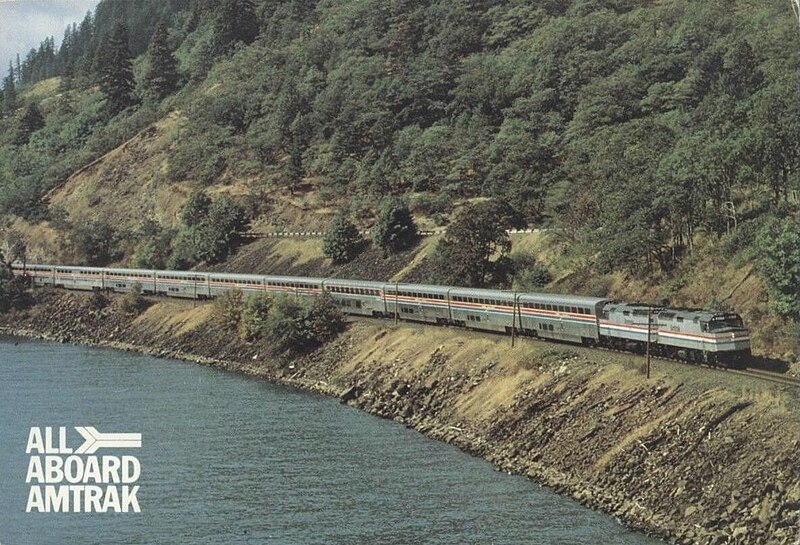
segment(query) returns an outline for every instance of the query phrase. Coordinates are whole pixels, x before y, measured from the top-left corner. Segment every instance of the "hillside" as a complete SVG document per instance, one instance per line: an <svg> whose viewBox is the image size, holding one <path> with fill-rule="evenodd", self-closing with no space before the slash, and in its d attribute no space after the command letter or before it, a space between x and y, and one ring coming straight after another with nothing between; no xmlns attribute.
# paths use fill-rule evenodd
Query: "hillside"
<svg viewBox="0 0 800 545"><path fill-rule="evenodd" d="M185 200L202 189L213 201L228 195L245 216L229 224L260 231L323 230L340 210L360 228L374 227L382 197L405 196L418 227L454 223L462 210L489 199L509 206L509 224L543 227L545 235L515 236L501 252L517 266L508 276L487 276L486 284L508 287L536 265L549 273L537 288L681 305L736 309L755 330L754 343L761 354L795 359L800 299L800 43L790 7L783 0L712 2L626 0L538 2L372 0L173 2L102 0L96 14L71 29L58 52L46 44L6 81L0 130L0 211L6 255L23 238L30 260L172 266L436 281L436 237L389 256L372 244L351 263L336 265L322 255L322 241L260 240L239 247L231 233L224 233L225 252L187 250L195 234L181 216Z"/></svg>

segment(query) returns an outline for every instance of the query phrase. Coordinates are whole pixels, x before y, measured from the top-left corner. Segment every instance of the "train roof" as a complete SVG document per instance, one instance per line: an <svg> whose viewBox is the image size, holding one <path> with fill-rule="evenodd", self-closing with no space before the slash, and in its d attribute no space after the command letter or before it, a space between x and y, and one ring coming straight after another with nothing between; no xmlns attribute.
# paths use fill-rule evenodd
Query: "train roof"
<svg viewBox="0 0 800 545"><path fill-rule="evenodd" d="M330 285L351 287L367 287L375 289L376 288L382 288L387 284L384 282L361 280L356 280L332 278L325 278L324 281L326 285Z"/></svg>
<svg viewBox="0 0 800 545"><path fill-rule="evenodd" d="M282 276L270 275L259 275L260 278L263 278L268 281L289 282L301 282L315 284L319 284L325 279L313 277Z"/></svg>
<svg viewBox="0 0 800 545"><path fill-rule="evenodd" d="M583 296L568 295L545 293L522 293L518 296L520 300L541 302L553 304L584 306L594 306L601 303L610 301L606 298Z"/></svg>
<svg viewBox="0 0 800 545"><path fill-rule="evenodd" d="M659 319L671 320L680 317L686 320L710 321L714 318L723 317L740 317L739 314L732 312L719 311L700 309L683 309L665 308L658 313Z"/></svg>
<svg viewBox="0 0 800 545"><path fill-rule="evenodd" d="M450 288L451 295L476 297L487 298L513 298L514 294L508 291L487 289L467 288L453 287L455 288Z"/></svg>
<svg viewBox="0 0 800 545"><path fill-rule="evenodd" d="M446 294L450 288L442 286L423 284L401 283L396 283L398 289L424 292L428 292ZM394 288L395 284L391 283L387 284L387 288Z"/></svg>
<svg viewBox="0 0 800 545"><path fill-rule="evenodd" d="M86 270L96 270L106 272L110 272L130 274L141 274L145 273L149 274L153 274L155 271L151 269L142 269L120 268L108 268L86 267L78 267L79 269Z"/></svg>
<svg viewBox="0 0 800 545"><path fill-rule="evenodd" d="M189 272L185 274L204 274L214 278L221 279L228 279L233 280L238 279L259 280L259 281L266 277L263 275L236 273L203 272ZM170 271L165 271L168 273Z"/></svg>

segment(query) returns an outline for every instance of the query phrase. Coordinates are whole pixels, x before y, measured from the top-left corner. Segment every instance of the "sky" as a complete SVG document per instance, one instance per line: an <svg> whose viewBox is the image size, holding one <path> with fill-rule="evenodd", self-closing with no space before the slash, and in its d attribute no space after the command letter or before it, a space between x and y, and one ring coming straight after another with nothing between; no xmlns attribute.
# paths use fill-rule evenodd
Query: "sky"
<svg viewBox="0 0 800 545"><path fill-rule="evenodd" d="M31 48L37 48L46 37L54 36L57 48L59 46L67 25L82 20L88 10L93 10L100 0L0 0L0 74L5 78L9 60L14 60L18 52L22 60Z"/></svg>

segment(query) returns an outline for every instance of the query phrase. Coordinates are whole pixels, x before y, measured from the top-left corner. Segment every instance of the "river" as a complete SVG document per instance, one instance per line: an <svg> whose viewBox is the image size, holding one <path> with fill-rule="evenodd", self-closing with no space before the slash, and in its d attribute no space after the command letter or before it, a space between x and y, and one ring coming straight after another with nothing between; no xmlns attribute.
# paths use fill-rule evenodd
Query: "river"
<svg viewBox="0 0 800 545"><path fill-rule="evenodd" d="M399 544L655 544L660 542L625 529L608 516L591 511L524 478L500 473L483 461L389 421L378 419L332 399L193 364L110 350L0 336L0 545L122 544ZM82 444L74 426L92 426L104 433L141 433L141 448L101 449L97 454L136 455L141 466L138 513L26 513L30 485L25 482L30 456L25 452L31 427L65 426L70 447Z"/></svg>

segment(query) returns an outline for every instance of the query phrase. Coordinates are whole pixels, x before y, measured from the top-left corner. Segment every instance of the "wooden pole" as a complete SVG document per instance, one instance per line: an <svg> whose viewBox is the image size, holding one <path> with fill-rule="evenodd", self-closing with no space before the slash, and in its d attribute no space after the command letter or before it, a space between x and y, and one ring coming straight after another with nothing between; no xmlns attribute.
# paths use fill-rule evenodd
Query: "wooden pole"
<svg viewBox="0 0 800 545"><path fill-rule="evenodd" d="M647 321L648 321L647 331L646 354L646 378L650 380L651 372L651 362L650 351L651 329L651 307L652 306L648 305Z"/></svg>
<svg viewBox="0 0 800 545"><path fill-rule="evenodd" d="M515 345L515 336L516 322L517 302L517 298L516 294L513 294L512 313L512 330L511 343L512 349Z"/></svg>
<svg viewBox="0 0 800 545"><path fill-rule="evenodd" d="M399 318L398 314L399 310L398 301L399 297L398 296L398 285L396 282L395 287L395 306L394 321L395 327L398 323Z"/></svg>

